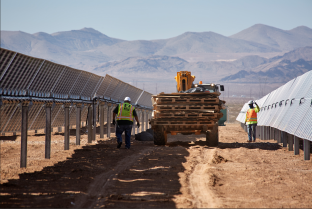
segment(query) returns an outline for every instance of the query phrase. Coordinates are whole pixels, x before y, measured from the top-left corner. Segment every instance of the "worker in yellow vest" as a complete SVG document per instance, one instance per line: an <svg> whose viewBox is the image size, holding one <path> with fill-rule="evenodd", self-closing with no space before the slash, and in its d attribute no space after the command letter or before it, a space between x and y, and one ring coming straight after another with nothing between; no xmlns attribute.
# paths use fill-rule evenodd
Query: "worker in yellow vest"
<svg viewBox="0 0 312 209"><path fill-rule="evenodd" d="M122 144L122 134L125 130L125 147L126 149L130 149L130 143L131 133L134 117L136 121L139 129L140 125L134 106L130 105L131 101L130 97L125 97L124 102L125 103L118 104L118 106L114 109L113 114L113 125L117 124L116 132L117 142L117 148L120 148ZM117 123L115 120L116 114L117 116Z"/></svg>
<svg viewBox="0 0 312 209"><path fill-rule="evenodd" d="M247 124L248 139L247 142L251 142L251 141L255 142L256 138L256 134L257 118L257 113L258 113L260 109L257 103L251 100L248 102L249 108L246 114L245 124ZM254 103L256 106L255 108L253 105Z"/></svg>

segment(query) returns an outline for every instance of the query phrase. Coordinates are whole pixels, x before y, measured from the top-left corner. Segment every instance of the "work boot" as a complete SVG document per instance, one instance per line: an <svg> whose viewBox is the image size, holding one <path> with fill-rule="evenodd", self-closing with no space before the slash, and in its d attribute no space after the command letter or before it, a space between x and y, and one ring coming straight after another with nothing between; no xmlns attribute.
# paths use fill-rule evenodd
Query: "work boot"
<svg viewBox="0 0 312 209"><path fill-rule="evenodd" d="M122 142L119 142L117 146L117 148L120 148L122 144Z"/></svg>

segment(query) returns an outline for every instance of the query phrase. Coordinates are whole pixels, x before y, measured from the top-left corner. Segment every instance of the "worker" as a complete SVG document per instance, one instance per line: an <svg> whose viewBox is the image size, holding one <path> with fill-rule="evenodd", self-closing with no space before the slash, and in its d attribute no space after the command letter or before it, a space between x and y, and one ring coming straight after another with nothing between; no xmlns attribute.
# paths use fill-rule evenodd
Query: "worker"
<svg viewBox="0 0 312 209"><path fill-rule="evenodd" d="M134 117L135 119L138 127L139 129L140 125L137 114L135 110L134 106L130 105L131 101L130 97L125 97L124 102L125 103L118 104L118 105L113 111L113 125L117 125L116 131L117 143L117 148L120 148L122 144L122 134L125 130L125 147L126 149L130 149L130 143L131 133L133 122ZM116 114L117 116L117 123L115 120Z"/></svg>
<svg viewBox="0 0 312 209"><path fill-rule="evenodd" d="M247 124L248 139L247 142L251 142L251 141L255 142L256 138L256 134L257 118L257 114L259 111L260 110L258 104L255 102L251 100L248 102L249 108L246 114L245 124ZM254 103L256 106L255 108L253 105Z"/></svg>

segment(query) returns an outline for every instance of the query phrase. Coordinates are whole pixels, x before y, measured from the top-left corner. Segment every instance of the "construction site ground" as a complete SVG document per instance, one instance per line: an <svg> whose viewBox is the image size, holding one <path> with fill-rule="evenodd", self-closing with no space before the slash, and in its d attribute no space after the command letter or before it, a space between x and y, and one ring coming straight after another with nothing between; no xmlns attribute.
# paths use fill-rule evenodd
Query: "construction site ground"
<svg viewBox="0 0 312 209"><path fill-rule="evenodd" d="M312 204L312 160L304 162L302 148L299 155L295 155L272 140L266 141L258 140L254 143L247 143L247 135L239 124L228 124L224 127L219 127L219 146L215 148L206 146L204 135L184 135L168 136L168 144L164 146L155 146L152 141L136 141L132 139L131 150L124 149L124 143L120 149L116 149L116 138L100 139L99 134L93 143L87 144L87 134L82 134L80 146L75 145L75 130L72 129L70 150L64 152L64 135L60 133L52 133L52 142L51 159L44 159L44 151L45 135L30 133L28 137L27 168L19 168L20 162L20 136L1 136L1 171L0 208L14 207L65 208L69 207L78 208L100 208L104 207L113 208L220 208L260 208L264 207L275 208L310 208Z"/></svg>

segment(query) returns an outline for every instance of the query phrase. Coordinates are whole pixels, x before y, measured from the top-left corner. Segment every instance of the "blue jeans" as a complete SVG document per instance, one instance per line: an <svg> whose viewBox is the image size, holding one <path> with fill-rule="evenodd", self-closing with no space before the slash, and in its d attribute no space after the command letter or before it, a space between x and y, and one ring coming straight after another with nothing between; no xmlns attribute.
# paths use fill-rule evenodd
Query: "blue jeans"
<svg viewBox="0 0 312 209"><path fill-rule="evenodd" d="M257 124L247 124L247 128L248 136L249 141L252 141L252 137L254 142L256 139L256 128Z"/></svg>
<svg viewBox="0 0 312 209"><path fill-rule="evenodd" d="M118 125L116 129L116 131L117 143L122 142L122 134L125 130L125 146L128 148L130 148L130 141L131 135L132 125Z"/></svg>

